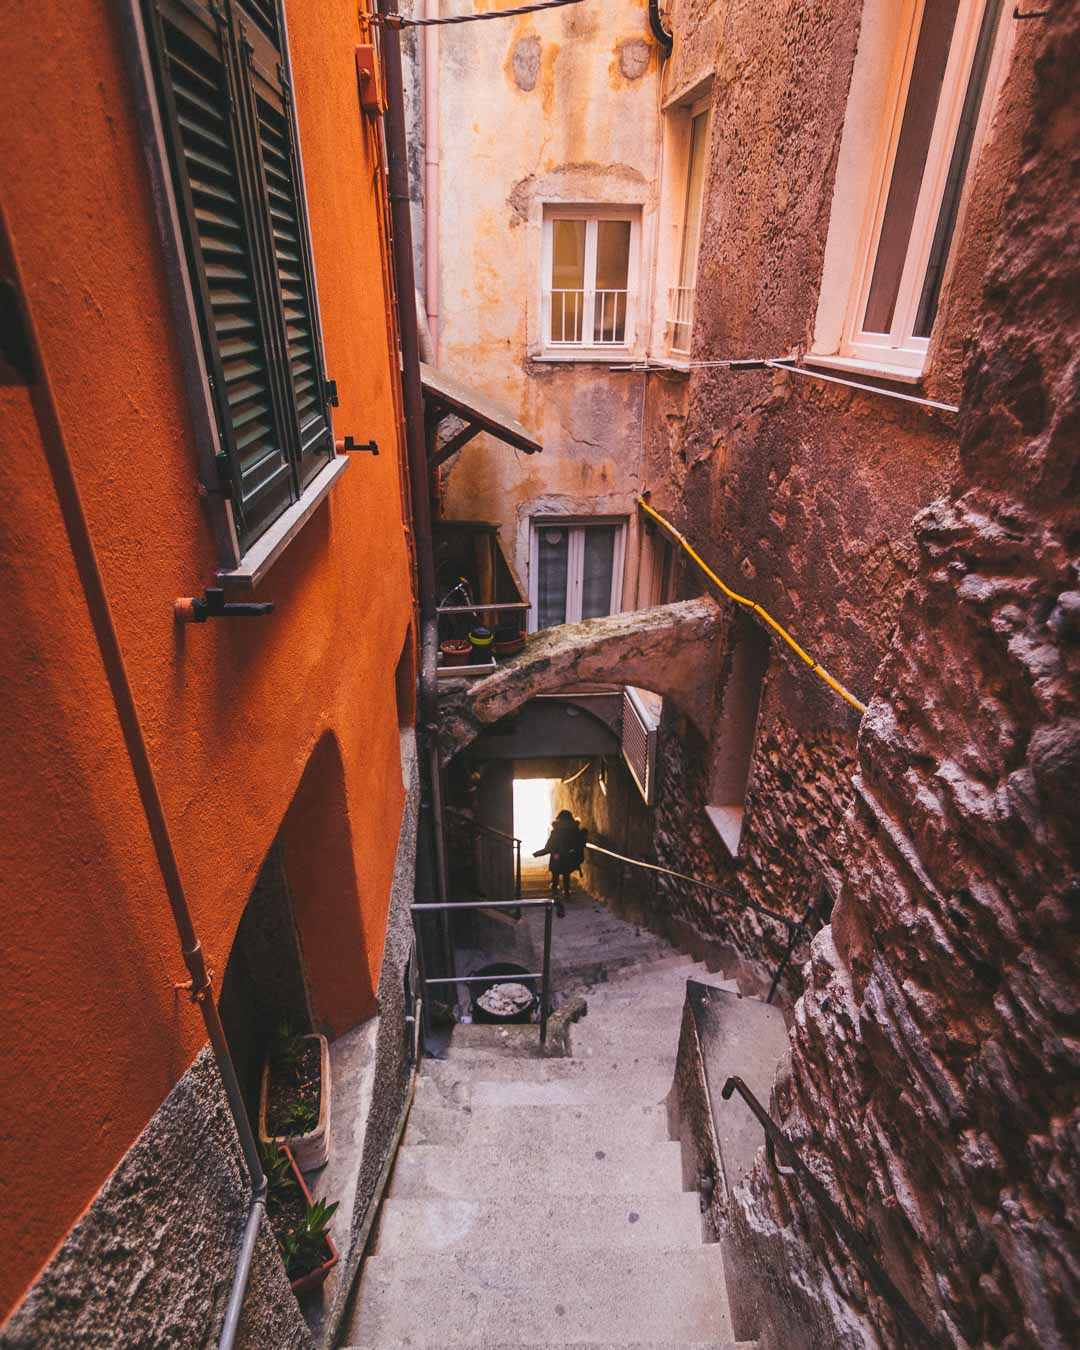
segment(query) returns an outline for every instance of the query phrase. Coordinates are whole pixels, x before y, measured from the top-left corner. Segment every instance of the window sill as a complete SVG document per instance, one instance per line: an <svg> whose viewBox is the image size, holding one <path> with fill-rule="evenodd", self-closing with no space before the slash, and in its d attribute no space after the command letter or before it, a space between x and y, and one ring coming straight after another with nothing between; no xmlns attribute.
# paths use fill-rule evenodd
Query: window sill
<svg viewBox="0 0 1080 1350"><path fill-rule="evenodd" d="M218 570L216 575L218 582L248 589L255 588L323 502L348 467L348 456L336 456L307 488L300 499L291 506L246 552L236 568Z"/></svg>
<svg viewBox="0 0 1080 1350"><path fill-rule="evenodd" d="M546 351L529 357L530 361L537 364L598 364L603 365L624 364L632 360L631 348L619 348L617 349L605 349L601 352L594 349L585 349L581 351Z"/></svg>
<svg viewBox="0 0 1080 1350"><path fill-rule="evenodd" d="M821 355L813 353L808 353L803 356L804 365L817 367L910 385L919 385L925 376L923 370L911 367L891 365L887 363L837 355Z"/></svg>
<svg viewBox="0 0 1080 1350"><path fill-rule="evenodd" d="M742 833L745 813L743 806L727 805L706 805L704 809L706 815L729 854L734 860L737 856Z"/></svg>

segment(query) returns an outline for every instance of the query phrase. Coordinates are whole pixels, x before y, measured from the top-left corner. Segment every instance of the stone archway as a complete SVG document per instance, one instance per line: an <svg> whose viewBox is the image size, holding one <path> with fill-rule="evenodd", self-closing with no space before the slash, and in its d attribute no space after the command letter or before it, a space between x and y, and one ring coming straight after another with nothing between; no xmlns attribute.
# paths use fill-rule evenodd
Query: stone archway
<svg viewBox="0 0 1080 1350"><path fill-rule="evenodd" d="M535 695L589 683L637 685L662 695L689 718L706 739L711 726L719 655L726 622L725 612L710 596L553 628L532 636L523 652L482 680L446 682L440 691L440 748L444 760L449 760L485 729L517 709Z"/></svg>

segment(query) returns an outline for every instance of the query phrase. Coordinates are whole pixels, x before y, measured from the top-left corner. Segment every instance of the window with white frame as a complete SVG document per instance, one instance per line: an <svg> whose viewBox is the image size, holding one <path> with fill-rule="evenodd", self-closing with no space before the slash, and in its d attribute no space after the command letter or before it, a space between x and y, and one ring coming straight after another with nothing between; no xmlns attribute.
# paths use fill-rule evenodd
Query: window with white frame
<svg viewBox="0 0 1080 1350"><path fill-rule="evenodd" d="M627 208L597 207L549 207L545 210L543 249L543 345L549 349L627 348L634 340L639 215Z"/></svg>
<svg viewBox="0 0 1080 1350"><path fill-rule="evenodd" d="M607 615L620 610L626 523L615 520L574 520L561 517L533 518L530 558L530 622L533 631L553 626Z"/></svg>
<svg viewBox="0 0 1080 1350"><path fill-rule="evenodd" d="M924 366L991 63L1002 0L907 0L874 180L875 184L840 354L846 357L919 373Z"/></svg>
<svg viewBox="0 0 1080 1350"><path fill-rule="evenodd" d="M678 283L672 287L669 302L670 347L673 352L686 355L690 352L698 254L700 243L710 125L709 100L707 96L689 110L689 137L679 254Z"/></svg>

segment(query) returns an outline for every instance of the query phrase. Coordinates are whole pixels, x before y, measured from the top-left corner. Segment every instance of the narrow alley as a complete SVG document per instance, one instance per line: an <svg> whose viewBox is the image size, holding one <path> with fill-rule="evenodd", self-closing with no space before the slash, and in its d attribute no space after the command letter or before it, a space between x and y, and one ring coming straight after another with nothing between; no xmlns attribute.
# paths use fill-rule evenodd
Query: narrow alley
<svg viewBox="0 0 1080 1350"><path fill-rule="evenodd" d="M0 517L0 862L5 917L0 960L0 1350L1075 1350L1080 1302L1080 381L1080 5L1026 0L65 0L0 23L0 415L8 468Z"/></svg>

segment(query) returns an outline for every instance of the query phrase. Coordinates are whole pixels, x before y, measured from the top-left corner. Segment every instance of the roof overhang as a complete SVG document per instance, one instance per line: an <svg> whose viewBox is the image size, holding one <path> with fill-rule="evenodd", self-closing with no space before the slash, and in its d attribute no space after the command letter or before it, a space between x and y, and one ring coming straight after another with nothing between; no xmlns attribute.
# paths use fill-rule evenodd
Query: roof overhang
<svg viewBox="0 0 1080 1350"><path fill-rule="evenodd" d="M464 420L465 426L442 445L433 457L432 467L437 467L479 433L484 432L528 454L542 451L542 445L504 406L461 381L421 361L420 367L425 408L430 424L436 425L449 415Z"/></svg>

